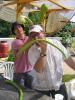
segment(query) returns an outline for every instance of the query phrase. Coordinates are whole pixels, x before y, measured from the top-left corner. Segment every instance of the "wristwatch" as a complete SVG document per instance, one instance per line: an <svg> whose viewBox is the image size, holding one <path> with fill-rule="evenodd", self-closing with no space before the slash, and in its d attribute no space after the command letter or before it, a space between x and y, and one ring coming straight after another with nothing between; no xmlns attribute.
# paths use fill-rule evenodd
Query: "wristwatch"
<svg viewBox="0 0 75 100"><path fill-rule="evenodd" d="M44 53L40 53L40 57L45 57L47 55Z"/></svg>

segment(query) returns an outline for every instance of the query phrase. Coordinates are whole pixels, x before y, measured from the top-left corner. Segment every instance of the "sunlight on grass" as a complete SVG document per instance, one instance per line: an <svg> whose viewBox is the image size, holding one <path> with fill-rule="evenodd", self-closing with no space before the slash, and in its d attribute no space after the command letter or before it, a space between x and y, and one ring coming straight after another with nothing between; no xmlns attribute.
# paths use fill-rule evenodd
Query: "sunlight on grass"
<svg viewBox="0 0 75 100"><path fill-rule="evenodd" d="M72 75L66 74L67 75L63 75L63 81L66 82L67 82L75 78L75 74Z"/></svg>

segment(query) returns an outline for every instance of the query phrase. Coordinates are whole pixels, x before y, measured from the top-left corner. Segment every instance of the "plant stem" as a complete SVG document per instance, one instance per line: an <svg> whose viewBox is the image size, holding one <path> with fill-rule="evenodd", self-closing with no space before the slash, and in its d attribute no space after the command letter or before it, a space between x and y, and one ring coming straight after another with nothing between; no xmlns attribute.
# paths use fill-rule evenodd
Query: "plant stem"
<svg viewBox="0 0 75 100"><path fill-rule="evenodd" d="M19 100L23 100L23 92L21 88L14 82L10 80L5 80L5 83L9 84L10 85L11 85L18 90L19 94Z"/></svg>
<svg viewBox="0 0 75 100"><path fill-rule="evenodd" d="M42 41L47 43L58 49L64 56L66 58L67 58L63 51L55 45L48 40L50 39L37 39L35 41L35 39L30 41L26 44L18 51L17 56L18 57L25 51L33 44L38 41Z"/></svg>

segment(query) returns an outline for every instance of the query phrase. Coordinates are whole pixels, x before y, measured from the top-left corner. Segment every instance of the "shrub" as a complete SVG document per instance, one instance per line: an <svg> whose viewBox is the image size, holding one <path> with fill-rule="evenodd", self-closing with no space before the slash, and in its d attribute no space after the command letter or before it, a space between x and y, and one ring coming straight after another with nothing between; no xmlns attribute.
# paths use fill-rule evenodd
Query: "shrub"
<svg viewBox="0 0 75 100"><path fill-rule="evenodd" d="M14 57L13 56L12 50L10 50L9 53L7 61L14 61Z"/></svg>
<svg viewBox="0 0 75 100"><path fill-rule="evenodd" d="M60 37L62 37L61 41L64 46L66 47L71 45L72 41L72 33L70 32L71 26L72 28L71 23L69 23L66 25L57 33L56 34L55 36Z"/></svg>

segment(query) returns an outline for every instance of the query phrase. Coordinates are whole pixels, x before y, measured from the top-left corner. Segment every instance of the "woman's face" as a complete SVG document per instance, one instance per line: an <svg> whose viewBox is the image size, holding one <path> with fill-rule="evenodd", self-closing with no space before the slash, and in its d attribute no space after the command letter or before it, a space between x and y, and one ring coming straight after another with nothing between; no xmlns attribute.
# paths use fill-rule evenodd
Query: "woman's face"
<svg viewBox="0 0 75 100"><path fill-rule="evenodd" d="M20 37L23 36L24 32L24 31L21 25L17 25L14 29L14 31L16 35L16 37Z"/></svg>

